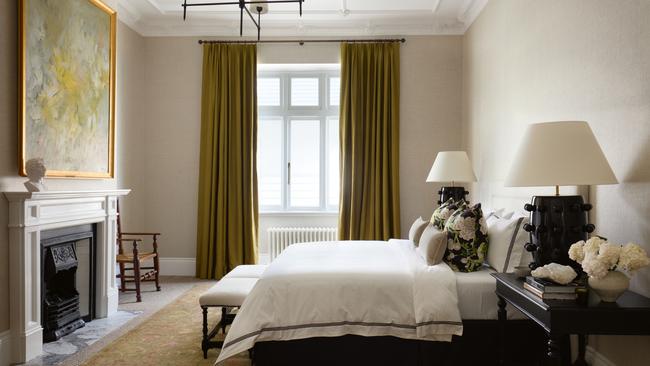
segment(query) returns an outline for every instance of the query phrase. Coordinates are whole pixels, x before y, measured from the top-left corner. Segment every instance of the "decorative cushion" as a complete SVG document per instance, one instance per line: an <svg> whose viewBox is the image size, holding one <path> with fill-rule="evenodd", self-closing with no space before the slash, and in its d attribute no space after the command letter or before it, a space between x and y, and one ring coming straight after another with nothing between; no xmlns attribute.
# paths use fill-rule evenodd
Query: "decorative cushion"
<svg viewBox="0 0 650 366"><path fill-rule="evenodd" d="M413 223L409 231L409 235L408 236L409 240L413 241L416 246L420 245L419 244L420 239L423 232L429 223L429 222L421 218L423 217L418 217Z"/></svg>
<svg viewBox="0 0 650 366"><path fill-rule="evenodd" d="M422 258L424 258L428 265L436 265L442 262L447 246L447 232L438 230L434 225L429 223L426 227L420 239L420 244L416 250Z"/></svg>
<svg viewBox="0 0 650 366"><path fill-rule="evenodd" d="M445 225L445 229L448 233L448 243L445 255L445 260L454 271L469 272L480 270L488 250L488 235L487 226L479 203L473 206L459 209L452 214Z"/></svg>
<svg viewBox="0 0 650 366"><path fill-rule="evenodd" d="M464 201L457 203L451 198L444 203L435 210L434 211L430 221L435 227L441 230L445 229L445 224L450 216L455 211L460 207L465 205Z"/></svg>
<svg viewBox="0 0 650 366"><path fill-rule="evenodd" d="M508 219L500 218L494 216L486 220L488 228L489 238L489 247L486 259L488 264L493 268L499 272L513 272L515 267L519 265L524 251L524 245L526 241L527 233L523 228L528 219L521 216Z"/></svg>

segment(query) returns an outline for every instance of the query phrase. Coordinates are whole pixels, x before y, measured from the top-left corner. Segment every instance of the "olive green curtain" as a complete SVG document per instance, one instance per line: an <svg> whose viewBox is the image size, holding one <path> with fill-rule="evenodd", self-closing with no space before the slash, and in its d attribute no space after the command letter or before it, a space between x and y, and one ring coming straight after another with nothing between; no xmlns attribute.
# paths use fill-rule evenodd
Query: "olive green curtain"
<svg viewBox="0 0 650 366"><path fill-rule="evenodd" d="M257 111L256 90L257 67L256 45L215 44L204 44L203 49L203 72L201 110L201 131L198 206L196 275L200 278L219 279L237 265L255 263L257 259L258 203L256 164L257 140Z"/></svg>
<svg viewBox="0 0 650 366"><path fill-rule="evenodd" d="M341 186L339 223L339 239L344 240L386 240L400 236L399 165L399 43L341 43L340 152Z"/></svg>

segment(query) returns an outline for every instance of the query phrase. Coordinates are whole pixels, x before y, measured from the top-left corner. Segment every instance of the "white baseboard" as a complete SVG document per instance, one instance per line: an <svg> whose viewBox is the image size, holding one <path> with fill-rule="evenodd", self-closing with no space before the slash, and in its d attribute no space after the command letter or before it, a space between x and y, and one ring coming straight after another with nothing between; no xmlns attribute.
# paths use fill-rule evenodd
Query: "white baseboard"
<svg viewBox="0 0 650 366"><path fill-rule="evenodd" d="M194 277L196 272L196 259L192 257L185 258L181 257L160 257L160 274L163 276L190 276ZM269 253L260 253L258 264L268 264L270 261L270 257Z"/></svg>
<svg viewBox="0 0 650 366"><path fill-rule="evenodd" d="M0 366L9 366L11 361L11 356L12 352L11 347L11 333L9 329L5 331L0 333Z"/></svg>
<svg viewBox="0 0 650 366"><path fill-rule="evenodd" d="M616 365L600 353L593 348L587 345L586 349L586 353L585 358L588 363L593 366L616 366Z"/></svg>
<svg viewBox="0 0 650 366"><path fill-rule="evenodd" d="M194 277L196 272L196 259L192 257L187 258L177 257L160 257L160 274L163 276L190 276Z"/></svg>

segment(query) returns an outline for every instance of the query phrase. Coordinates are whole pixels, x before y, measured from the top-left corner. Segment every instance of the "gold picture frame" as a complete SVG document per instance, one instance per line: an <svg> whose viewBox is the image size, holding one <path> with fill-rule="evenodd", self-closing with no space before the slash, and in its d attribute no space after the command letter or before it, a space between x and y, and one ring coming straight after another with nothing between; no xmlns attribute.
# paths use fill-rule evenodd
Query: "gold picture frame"
<svg viewBox="0 0 650 366"><path fill-rule="evenodd" d="M115 95L116 29L117 13L99 0L19 0L19 113L19 174L26 177L25 162L32 158L43 158L47 167L47 177L86 178L114 178L115 142Z"/></svg>

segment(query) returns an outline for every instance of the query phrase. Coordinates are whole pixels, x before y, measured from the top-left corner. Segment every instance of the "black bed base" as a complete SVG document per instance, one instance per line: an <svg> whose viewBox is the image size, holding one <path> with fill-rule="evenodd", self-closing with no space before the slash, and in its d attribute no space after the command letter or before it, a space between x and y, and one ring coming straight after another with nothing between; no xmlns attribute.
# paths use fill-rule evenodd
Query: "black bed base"
<svg viewBox="0 0 650 366"><path fill-rule="evenodd" d="M427 365L456 366L497 365L499 361L499 330L497 321L487 320L465 320L464 325L464 336L454 338L453 343L410 340L387 336L383 337L367 337L350 335L339 337L322 337L288 341L270 341L256 343L252 354L254 366L361 366L365 365L382 366L423 366ZM543 365L546 334L530 320L512 320L507 323L506 336L506 354L509 365Z"/></svg>

